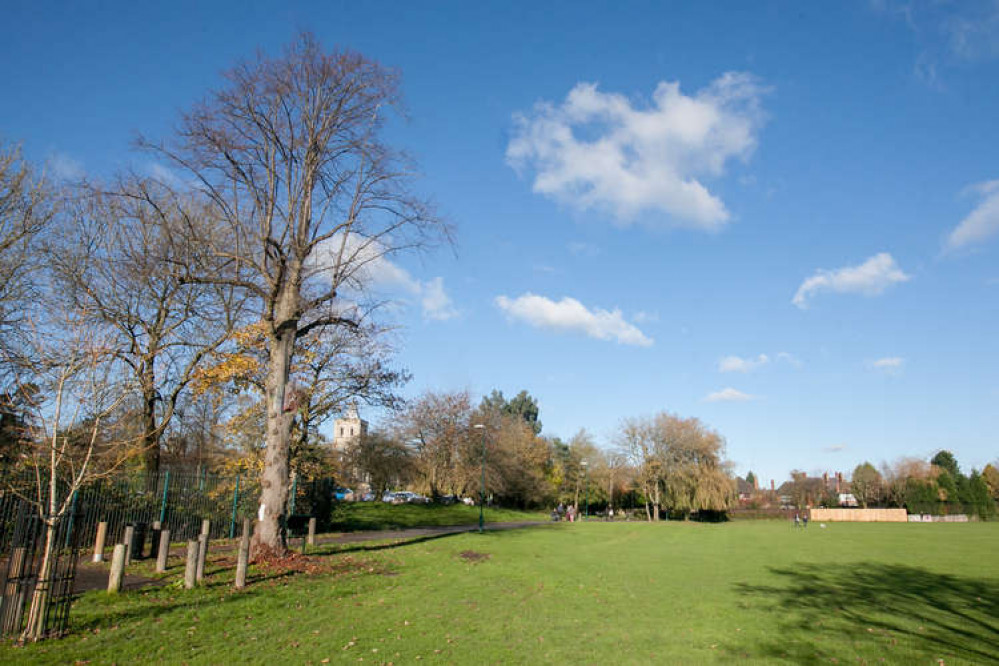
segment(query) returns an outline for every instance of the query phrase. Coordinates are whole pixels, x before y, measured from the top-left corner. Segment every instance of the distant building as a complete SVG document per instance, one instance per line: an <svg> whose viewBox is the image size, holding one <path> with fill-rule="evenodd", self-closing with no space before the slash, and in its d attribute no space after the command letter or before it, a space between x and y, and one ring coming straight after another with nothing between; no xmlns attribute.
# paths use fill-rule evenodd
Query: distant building
<svg viewBox="0 0 999 666"><path fill-rule="evenodd" d="M334 420L334 436L332 445L334 450L340 452L345 451L348 446L359 438L367 434L368 426L368 422L360 418L356 402L351 402L342 416Z"/></svg>
<svg viewBox="0 0 999 666"><path fill-rule="evenodd" d="M836 472L834 476L824 472L821 477L807 477L797 482L793 481L788 481L782 484L776 491L783 506L792 506L799 502L803 507L818 506L826 499L835 497L838 505L843 506L856 506L856 501L850 493L849 483L843 480L842 473ZM848 504L852 500L854 504Z"/></svg>

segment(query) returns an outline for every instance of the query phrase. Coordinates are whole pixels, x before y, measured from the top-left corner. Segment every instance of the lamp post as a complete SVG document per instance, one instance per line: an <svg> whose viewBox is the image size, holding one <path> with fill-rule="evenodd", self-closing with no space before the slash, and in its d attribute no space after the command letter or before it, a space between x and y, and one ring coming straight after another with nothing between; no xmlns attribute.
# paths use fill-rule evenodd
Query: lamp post
<svg viewBox="0 0 999 666"><path fill-rule="evenodd" d="M481 440L482 444L480 470L481 475L480 484L480 500L479 504L480 508L479 523L479 534L483 533L484 525L484 510L485 488L485 477L484 468L486 452L485 429L485 425L481 424L475 424L473 428L481 431Z"/></svg>
<svg viewBox="0 0 999 666"><path fill-rule="evenodd" d="M584 460L581 462L584 472L584 511L583 520L585 521L588 514L588 461Z"/></svg>

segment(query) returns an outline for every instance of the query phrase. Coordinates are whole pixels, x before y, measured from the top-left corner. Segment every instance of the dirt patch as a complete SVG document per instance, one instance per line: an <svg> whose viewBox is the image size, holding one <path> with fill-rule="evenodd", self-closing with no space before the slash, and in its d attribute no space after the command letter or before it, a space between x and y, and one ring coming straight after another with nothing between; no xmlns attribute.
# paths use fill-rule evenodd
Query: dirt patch
<svg viewBox="0 0 999 666"><path fill-rule="evenodd" d="M298 574L316 575L375 574L387 574L389 570L381 566L356 559L350 556L333 558L326 556L310 556L293 552L289 552L282 556L275 556L264 559L259 557L255 562L265 573L268 577L277 575Z"/></svg>
<svg viewBox="0 0 999 666"><path fill-rule="evenodd" d="M466 561L475 563L487 560L491 558L491 554L478 552L470 550L460 552L458 556Z"/></svg>

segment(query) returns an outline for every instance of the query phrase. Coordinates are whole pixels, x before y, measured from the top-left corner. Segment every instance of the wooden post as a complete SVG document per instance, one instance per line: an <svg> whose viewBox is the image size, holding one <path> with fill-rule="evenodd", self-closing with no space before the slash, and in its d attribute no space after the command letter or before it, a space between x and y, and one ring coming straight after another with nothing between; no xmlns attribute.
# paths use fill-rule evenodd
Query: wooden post
<svg viewBox="0 0 999 666"><path fill-rule="evenodd" d="M134 534L134 528L131 524L125 527L123 542L124 540L125 552L125 556L124 565L127 566L131 564L131 546Z"/></svg>
<svg viewBox="0 0 999 666"><path fill-rule="evenodd" d="M198 543L199 547L197 556L196 571L196 579L199 583L203 579L207 556L208 546L209 542L208 535L203 533L199 536Z"/></svg>
<svg viewBox="0 0 999 666"><path fill-rule="evenodd" d="M210 519L203 519L201 533L207 537L210 533L211 523Z"/></svg>
<svg viewBox="0 0 999 666"><path fill-rule="evenodd" d="M243 520L243 530L238 549L235 583L236 589L243 589L246 583L250 538L250 530L251 522L248 518Z"/></svg>
<svg viewBox="0 0 999 666"><path fill-rule="evenodd" d="M6 635L20 632L20 626L24 608L24 603L28 586L20 579L25 570L27 549L23 547L14 547L9 568L9 575L3 590L3 598L4 603L0 604L0 609L3 613L0 617L0 635Z"/></svg>
<svg viewBox="0 0 999 666"><path fill-rule="evenodd" d="M191 589L195 587L196 581L196 573L199 550L199 544L200 540L190 540L187 545L187 554L185 572L184 585L185 589Z"/></svg>
<svg viewBox="0 0 999 666"><path fill-rule="evenodd" d="M111 568L108 585L108 592L112 594L118 593L121 590L129 547L122 544L118 544L114 546Z"/></svg>
<svg viewBox="0 0 999 666"><path fill-rule="evenodd" d="M166 572L170 541L170 529L162 529L160 533L157 555L156 572L158 573L162 573Z"/></svg>
<svg viewBox="0 0 999 666"><path fill-rule="evenodd" d="M108 524L106 521L102 521L98 524L92 562L97 563L102 562L104 559L103 553L105 546Z"/></svg>
<svg viewBox="0 0 999 666"><path fill-rule="evenodd" d="M317 522L315 517L310 517L308 524L308 535L307 542L309 546L316 546L316 522Z"/></svg>

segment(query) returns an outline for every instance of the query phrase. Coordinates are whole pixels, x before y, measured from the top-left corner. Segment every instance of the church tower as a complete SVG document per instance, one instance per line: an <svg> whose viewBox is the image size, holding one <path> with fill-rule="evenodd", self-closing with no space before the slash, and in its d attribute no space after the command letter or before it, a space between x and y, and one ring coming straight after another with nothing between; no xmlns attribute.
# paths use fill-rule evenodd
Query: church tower
<svg viewBox="0 0 999 666"><path fill-rule="evenodd" d="M334 420L334 431L333 448L335 451L342 452L355 440L367 434L368 422L360 418L356 401L352 401L348 405L346 410L341 417Z"/></svg>

